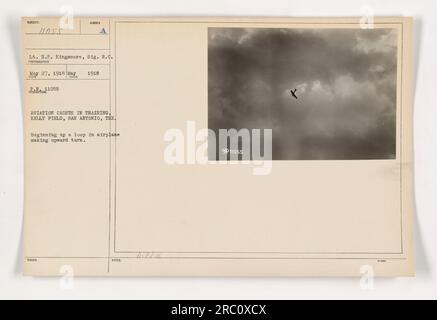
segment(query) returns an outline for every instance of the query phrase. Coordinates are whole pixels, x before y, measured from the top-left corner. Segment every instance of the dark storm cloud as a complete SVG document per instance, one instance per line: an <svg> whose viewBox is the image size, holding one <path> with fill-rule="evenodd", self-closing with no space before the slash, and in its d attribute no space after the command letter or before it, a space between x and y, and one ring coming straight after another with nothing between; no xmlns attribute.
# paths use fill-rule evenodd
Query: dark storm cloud
<svg viewBox="0 0 437 320"><path fill-rule="evenodd" d="M229 128L273 128L273 159L364 159L391 158L395 157L396 133L396 49L397 37L395 29L269 29L209 28L208 70L209 76L209 125L210 129ZM288 91L297 87L298 100L293 99Z"/></svg>

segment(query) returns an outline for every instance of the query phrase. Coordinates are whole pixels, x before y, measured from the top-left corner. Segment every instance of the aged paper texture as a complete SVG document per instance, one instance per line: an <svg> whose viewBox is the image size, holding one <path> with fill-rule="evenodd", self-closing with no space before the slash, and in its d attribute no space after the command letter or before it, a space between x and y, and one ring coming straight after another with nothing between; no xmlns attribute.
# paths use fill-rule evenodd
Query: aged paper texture
<svg viewBox="0 0 437 320"><path fill-rule="evenodd" d="M372 276L414 276L412 228L412 153L411 56L412 18L376 18L373 24L365 24L358 18L163 18L83 17L68 19L52 17L27 17L22 19L24 79L25 163L25 225L24 274L38 276L59 275L71 270L76 275L93 276Z"/></svg>

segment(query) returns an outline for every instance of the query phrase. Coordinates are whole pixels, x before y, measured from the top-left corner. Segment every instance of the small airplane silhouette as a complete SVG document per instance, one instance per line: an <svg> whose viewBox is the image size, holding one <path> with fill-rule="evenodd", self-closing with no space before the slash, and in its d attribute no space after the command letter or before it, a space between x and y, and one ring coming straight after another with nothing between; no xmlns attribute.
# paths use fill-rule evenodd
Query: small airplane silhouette
<svg viewBox="0 0 437 320"><path fill-rule="evenodd" d="M290 90L291 95L296 99L298 99L298 96L297 98L296 93L297 89L293 89L295 90Z"/></svg>

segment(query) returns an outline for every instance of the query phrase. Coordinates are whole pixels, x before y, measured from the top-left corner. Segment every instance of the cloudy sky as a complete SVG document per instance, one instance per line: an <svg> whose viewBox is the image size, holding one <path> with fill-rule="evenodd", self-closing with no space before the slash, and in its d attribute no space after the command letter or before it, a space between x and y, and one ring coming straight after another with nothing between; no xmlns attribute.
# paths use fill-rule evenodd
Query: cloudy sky
<svg viewBox="0 0 437 320"><path fill-rule="evenodd" d="M208 67L209 124L210 129L229 128L273 128L273 160L308 159L378 159L395 158L396 149L396 75L397 33L393 29L275 29L209 28ZM290 89L297 88L298 101L291 96Z"/></svg>

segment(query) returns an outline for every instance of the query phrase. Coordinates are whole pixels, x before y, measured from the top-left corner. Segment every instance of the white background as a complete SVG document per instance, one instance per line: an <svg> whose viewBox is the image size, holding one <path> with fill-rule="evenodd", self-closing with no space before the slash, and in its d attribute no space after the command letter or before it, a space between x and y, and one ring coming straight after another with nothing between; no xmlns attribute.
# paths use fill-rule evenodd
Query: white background
<svg viewBox="0 0 437 320"><path fill-rule="evenodd" d="M435 80L437 73L437 0L370 0L366 1L354 0L293 0L228 0L224 1L214 0L151 0L113 1L107 0L91 1L7 0L0 2L0 64L0 279L0 298L91 298L194 299L198 298L233 299L295 299L318 298L349 299L360 298L369 299L392 298L437 298L437 101L437 84ZM144 16L148 15L209 16L362 16L366 7L371 8L377 16L405 15L415 17L414 38L414 142L415 156L415 243L417 259L417 276L413 278L375 279L373 291L360 288L360 279L330 278L303 279L299 278L98 278L75 278L72 289L67 289L59 278L31 278L21 276L23 201L23 128L21 80L20 16L61 15L61 9L64 5L73 7L75 15L125 15Z"/></svg>

